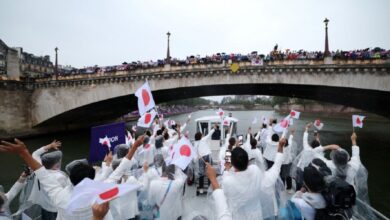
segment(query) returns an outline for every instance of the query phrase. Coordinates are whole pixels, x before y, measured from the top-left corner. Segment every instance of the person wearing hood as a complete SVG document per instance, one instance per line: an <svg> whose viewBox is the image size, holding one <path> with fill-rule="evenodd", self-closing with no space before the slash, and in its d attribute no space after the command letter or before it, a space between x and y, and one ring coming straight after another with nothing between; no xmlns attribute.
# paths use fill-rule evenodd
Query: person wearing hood
<svg viewBox="0 0 390 220"><path fill-rule="evenodd" d="M12 220L11 212L10 211L9 206L13 199L16 197L26 184L26 179L28 175L25 171L20 176L19 178L7 193L4 193L1 189L0 194L0 220ZM2 185L1 188L2 190Z"/></svg>
<svg viewBox="0 0 390 220"><path fill-rule="evenodd" d="M148 200L153 207L153 215L154 219L169 220L176 220L180 218L183 214L183 189L186 178L186 176L179 168L172 164L165 167L162 171L162 176L157 178L150 182L150 185L148 195Z"/></svg>
<svg viewBox="0 0 390 220"><path fill-rule="evenodd" d="M61 168L62 153L59 149L61 146L61 142L54 140L53 142L47 145L40 148L33 152L32 157L45 167L52 178L54 178L62 185L60 186L64 188L72 184L71 183L68 177L65 173L60 170ZM33 204L37 204L41 206L41 212L42 220L52 220L56 219L57 215L57 209L50 200L48 193L41 188L39 180L35 177L32 190L28 200L30 202Z"/></svg>
<svg viewBox="0 0 390 220"><path fill-rule="evenodd" d="M321 159L314 159L309 166L305 167L303 173L303 178L305 187L301 188L301 190L296 192L291 199L300 212L302 217L306 220L315 220L316 209L322 209L326 208L326 201L320 192L326 187L326 182L324 178L332 173L326 165Z"/></svg>
<svg viewBox="0 0 390 220"><path fill-rule="evenodd" d="M234 219L240 220L241 219L252 220L263 219L275 216L276 215L273 200L267 203L270 198L274 197L275 188L275 184L279 176L280 170L283 160L283 150L285 143L285 139L281 139L279 143L277 152L274 159L275 163L265 172L261 171L256 165L248 165L248 154L244 149L237 147L232 150L231 163L233 169L223 173L222 180L222 188L227 200L230 213L232 213ZM263 213L263 210L269 210L267 214Z"/></svg>
<svg viewBox="0 0 390 220"><path fill-rule="evenodd" d="M352 147L352 158L349 154L345 149L339 148L331 149L332 151L330 155L331 160L323 158L328 167L331 168L333 175L342 179L352 185L356 188L357 183L355 183L355 177L359 169L362 164L360 158L360 149L357 145L357 137L356 133L352 133L351 137ZM322 148L323 151L329 150L329 148Z"/></svg>
<svg viewBox="0 0 390 220"><path fill-rule="evenodd" d="M143 190L148 183L137 180L130 172L132 167L136 166L137 161L133 158L130 162L127 157L127 153L130 151L127 145L120 144L115 147L114 152L114 156L112 160L111 170L112 168L113 172L103 181L107 183L126 184L139 185L142 187L138 190ZM113 219L134 219L140 214L138 205L137 196L137 191L132 191L126 196L118 198L110 202L110 209ZM145 137L142 143L145 143ZM149 179L144 179L145 182ZM130 149L134 147L133 144Z"/></svg>
<svg viewBox="0 0 390 220"><path fill-rule="evenodd" d="M15 138L15 143L13 143L2 141L0 145L0 152L5 153L15 153L33 170L40 183L41 188L43 188L58 211L57 220L91 220L93 216L92 213L92 204L86 204L86 208L79 208L76 212L68 213L67 211L73 190L73 187L80 183L85 178L94 179L95 174L95 170L92 166L81 163L74 163L73 167L69 167L70 178L71 184L63 188L56 178L52 178L47 169L31 156L26 145L21 141ZM123 160L130 162L136 150L142 143L143 139L139 138L135 143ZM108 220L113 219L111 214L109 211L103 219Z"/></svg>

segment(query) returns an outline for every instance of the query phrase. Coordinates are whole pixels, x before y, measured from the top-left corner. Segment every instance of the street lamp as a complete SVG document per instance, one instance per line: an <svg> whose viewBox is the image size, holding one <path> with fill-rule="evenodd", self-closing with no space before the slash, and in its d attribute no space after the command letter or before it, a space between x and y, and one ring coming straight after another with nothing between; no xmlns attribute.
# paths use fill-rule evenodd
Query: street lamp
<svg viewBox="0 0 390 220"><path fill-rule="evenodd" d="M169 64L170 64L171 59L170 54L170 36L171 34L168 30L167 35L167 52L166 63Z"/></svg>
<svg viewBox="0 0 390 220"><path fill-rule="evenodd" d="M55 47L54 51L55 49L55 72L56 80L58 80L58 47Z"/></svg>
<svg viewBox="0 0 390 220"><path fill-rule="evenodd" d="M324 57L329 57L330 55L329 47L328 38L328 23L329 21L326 17L324 21L323 21L325 24L325 46Z"/></svg>

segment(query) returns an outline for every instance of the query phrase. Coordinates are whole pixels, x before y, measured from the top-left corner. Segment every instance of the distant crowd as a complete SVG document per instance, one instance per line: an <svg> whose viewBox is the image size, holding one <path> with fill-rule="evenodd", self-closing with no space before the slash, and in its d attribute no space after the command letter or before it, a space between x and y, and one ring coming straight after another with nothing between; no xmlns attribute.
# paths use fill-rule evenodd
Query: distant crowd
<svg viewBox="0 0 390 220"><path fill-rule="evenodd" d="M210 56L209 55L202 57L200 55L196 55L187 56L185 59L171 58L170 65L173 66L183 66L207 64L217 64L237 62L250 62L254 65L262 65L276 61L319 61L324 59L324 52L320 51L291 50L287 49L283 51L279 49L277 44L268 55L260 54L256 51L248 54L233 53L229 54L225 53L217 53ZM120 65L104 66L91 66L77 69L69 66L59 68L59 76L70 76L74 75L112 73L119 71L133 71L141 69L146 69L160 67L162 67L168 62L164 59L145 61L124 62ZM365 60L386 59L390 59L390 50L386 50L378 47L347 51L338 50L330 52L330 56L335 60ZM49 78L53 76L50 74L45 74L37 78Z"/></svg>

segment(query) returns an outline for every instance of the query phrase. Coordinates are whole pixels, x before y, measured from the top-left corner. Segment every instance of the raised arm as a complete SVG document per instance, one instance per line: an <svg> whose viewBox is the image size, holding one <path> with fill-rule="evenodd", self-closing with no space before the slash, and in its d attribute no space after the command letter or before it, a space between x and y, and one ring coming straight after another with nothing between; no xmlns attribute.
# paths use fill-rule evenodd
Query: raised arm
<svg viewBox="0 0 390 220"><path fill-rule="evenodd" d="M210 131L206 136L201 139L203 140L207 140L211 139L212 134L216 131L215 130L216 125L214 125L214 128L210 130Z"/></svg>
<svg viewBox="0 0 390 220"><path fill-rule="evenodd" d="M41 157L41 155L45 153L51 149L56 149L57 151L60 146L61 148L61 142L59 141L54 140L53 142L34 151L32 155L33 158L41 164L42 164Z"/></svg>
<svg viewBox="0 0 390 220"><path fill-rule="evenodd" d="M267 127L267 132L266 143L270 143L272 142L271 138L273 134L273 128L272 123L271 121L274 119L270 119L270 121L269 125Z"/></svg>
<svg viewBox="0 0 390 220"><path fill-rule="evenodd" d="M357 145L356 139L357 141L357 137L356 133L352 133L351 137L352 145L352 154L350 162L350 165L356 170L358 170L360 165L361 165L360 154L360 149Z"/></svg>
<svg viewBox="0 0 390 220"><path fill-rule="evenodd" d="M12 202L12 200L16 197L26 184L26 181L27 175L24 171L20 176L19 178L11 188L5 195L7 198L7 202L8 204Z"/></svg>
<svg viewBox="0 0 390 220"><path fill-rule="evenodd" d="M143 144L144 136L145 135L141 136L136 140L134 144L129 150L127 154L122 160L118 167L114 170L114 172L110 174L110 176L104 181L114 183L118 181L119 181L126 171L130 169L133 164L131 160L133 157L138 147L142 145Z"/></svg>
<svg viewBox="0 0 390 220"><path fill-rule="evenodd" d="M308 132L310 128L312 125L312 123L308 123L305 128L305 130L303 136L303 148L304 150L308 150L312 149L308 142Z"/></svg>
<svg viewBox="0 0 390 220"><path fill-rule="evenodd" d="M276 182L276 181L279 176L280 171L283 160L283 149L286 143L286 140L282 138L279 142L277 154L276 154L273 166L264 173L263 185L262 186L267 188L273 186Z"/></svg>
<svg viewBox="0 0 390 220"><path fill-rule="evenodd" d="M213 168L209 163L206 163L206 173L210 181L212 188L214 191L212 195L215 201L215 205L217 217L218 220L230 220L232 219L232 215L229 210L228 207L226 198L223 191L220 187L216 177L216 172Z"/></svg>

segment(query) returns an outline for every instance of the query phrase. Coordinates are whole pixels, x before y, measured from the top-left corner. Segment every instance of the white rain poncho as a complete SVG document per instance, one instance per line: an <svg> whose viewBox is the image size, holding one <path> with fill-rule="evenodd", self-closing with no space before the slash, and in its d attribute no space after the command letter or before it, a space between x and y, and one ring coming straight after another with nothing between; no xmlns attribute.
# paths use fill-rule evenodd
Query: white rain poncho
<svg viewBox="0 0 390 220"><path fill-rule="evenodd" d="M167 220L176 219L183 215L183 189L186 178L186 175L178 168L173 165L169 165L164 172L163 176L167 176L151 181L150 185L148 197L149 202L156 208L156 204L160 209L154 209L155 217L157 219ZM176 169L172 169L173 166ZM171 174L173 170L174 174Z"/></svg>
<svg viewBox="0 0 390 220"><path fill-rule="evenodd" d="M255 165L249 165L246 170L239 172L230 171L228 172L224 172L222 183L222 187L224 191L230 211L233 215L233 219L261 219L271 217L276 215L275 210L276 201L275 190L275 184L279 176L280 169L283 158L283 154L277 153L275 160L275 164L267 171L263 172ZM263 213L263 210L268 210L267 213Z"/></svg>

